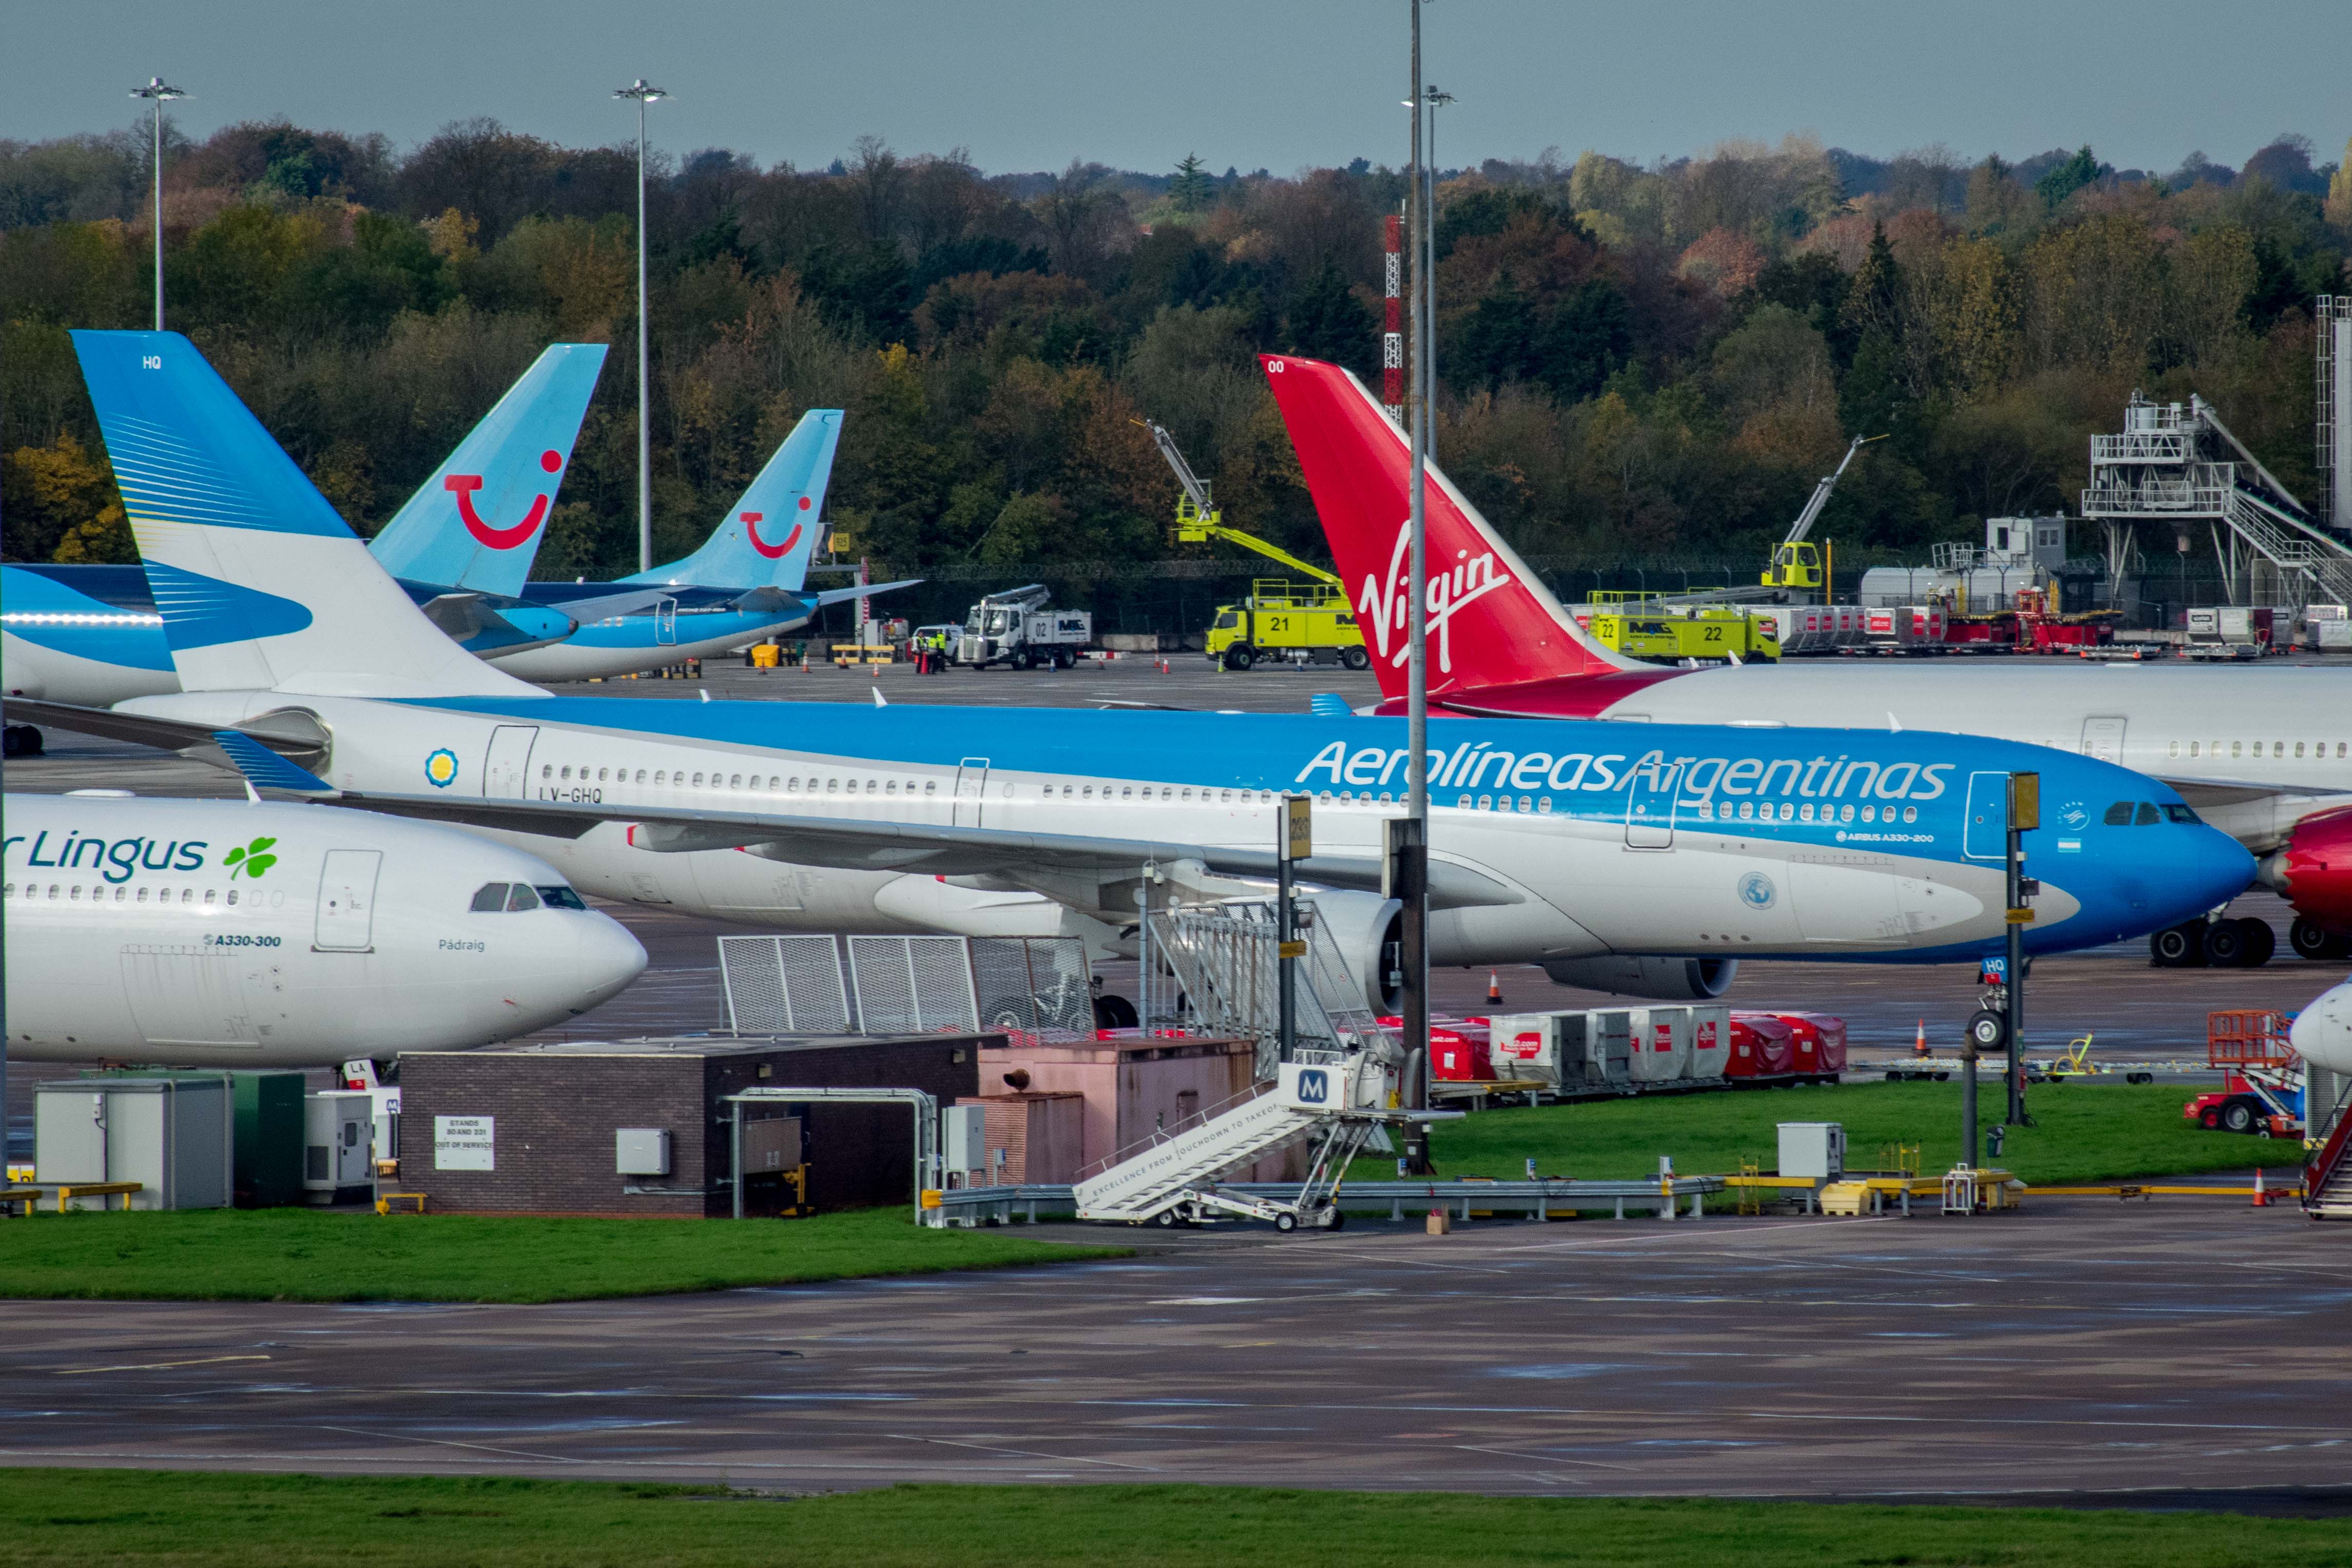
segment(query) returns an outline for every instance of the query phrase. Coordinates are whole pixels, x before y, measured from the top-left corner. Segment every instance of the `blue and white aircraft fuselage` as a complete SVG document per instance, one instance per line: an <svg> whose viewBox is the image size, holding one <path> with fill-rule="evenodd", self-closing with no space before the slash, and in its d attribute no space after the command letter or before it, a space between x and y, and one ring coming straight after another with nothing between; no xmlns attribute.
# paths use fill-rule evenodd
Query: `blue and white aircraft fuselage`
<svg viewBox="0 0 2352 1568"><path fill-rule="evenodd" d="M1132 924L1134 873L1022 852L1023 838L1148 843L1164 866L1197 857L1212 878L1272 844L1281 794L1314 795L1317 860L1376 866L1385 819L1401 814L1406 751L1402 721L1351 717L492 697L393 702L216 693L131 704L134 711L223 726L294 706L315 714L334 744L317 771L369 803L467 820L468 801L517 800L598 819L576 838L500 826L495 810L470 819L554 862L592 892L780 928L838 929L855 913L898 928L959 928L940 874L976 894L1030 889L1111 929ZM2000 792L2011 769L2040 771L2048 824L2025 836L2031 868L2042 883L2028 950L2061 951L2140 936L2225 900L2245 884L2250 857L2158 785L2112 765L2035 747L1936 734L1456 720L1433 753L1433 962L1478 964L1619 953L1948 962L1998 950L2005 935ZM920 837L891 837L895 826L1005 841L993 869L973 874L971 842L935 872ZM842 846L833 827L878 830L866 852ZM2131 826L2107 824L2116 801L2132 801ZM978 926L1003 930L1001 903Z"/></svg>

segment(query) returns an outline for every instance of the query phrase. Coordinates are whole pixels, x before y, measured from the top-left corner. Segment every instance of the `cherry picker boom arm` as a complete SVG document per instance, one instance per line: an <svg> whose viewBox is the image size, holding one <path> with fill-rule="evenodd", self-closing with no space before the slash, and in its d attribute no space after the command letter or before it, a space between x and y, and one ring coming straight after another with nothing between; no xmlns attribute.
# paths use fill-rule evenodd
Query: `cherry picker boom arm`
<svg viewBox="0 0 2352 1568"><path fill-rule="evenodd" d="M1822 477L1782 542L1785 547L1803 541L1824 507L1838 482L1861 446L1870 442L1888 438L1883 435L1853 438L1846 453L1832 475Z"/></svg>
<svg viewBox="0 0 2352 1568"><path fill-rule="evenodd" d="M1177 538L1179 542L1202 542L1213 539L1234 543L1270 558L1314 580L1336 588L1343 585L1335 573L1306 562L1268 541L1223 525L1220 514L1213 507L1209 486L1198 478L1166 428L1151 421L1139 420L1175 474L1184 493L1177 507Z"/></svg>

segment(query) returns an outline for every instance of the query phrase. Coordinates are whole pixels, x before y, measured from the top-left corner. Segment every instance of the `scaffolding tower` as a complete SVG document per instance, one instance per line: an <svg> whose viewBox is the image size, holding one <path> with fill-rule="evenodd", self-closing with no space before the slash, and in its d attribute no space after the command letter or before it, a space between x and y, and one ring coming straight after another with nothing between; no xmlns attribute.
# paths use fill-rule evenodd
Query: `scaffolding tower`
<svg viewBox="0 0 2352 1568"><path fill-rule="evenodd" d="M2187 403L2157 404L2135 392L2126 408L2123 433L2091 437L2090 485L2081 494L2081 514L2106 528L2105 558L2117 579L2136 562L2139 525L2160 525L2185 555L2195 526L2204 524L2219 560L2223 584L2232 602L2284 605L2300 612L2312 603L2352 604L2352 548L2343 535L2313 519L2301 502L2231 433L2210 404L2193 395ZM2322 440L2327 441L2327 407L2323 397Z"/></svg>

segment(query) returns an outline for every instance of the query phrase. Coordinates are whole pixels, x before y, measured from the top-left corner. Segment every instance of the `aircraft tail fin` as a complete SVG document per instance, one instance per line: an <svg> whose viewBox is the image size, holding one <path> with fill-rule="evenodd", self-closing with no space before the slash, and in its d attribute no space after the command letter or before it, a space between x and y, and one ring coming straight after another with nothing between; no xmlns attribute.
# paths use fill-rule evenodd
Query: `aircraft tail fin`
<svg viewBox="0 0 2352 1568"><path fill-rule="evenodd" d="M843 422L841 409L808 410L702 547L686 559L617 580L741 590L772 587L796 592L804 586L809 561L819 538L824 503Z"/></svg>
<svg viewBox="0 0 2352 1568"><path fill-rule="evenodd" d="M1366 641L1385 698L1402 698L1407 682L1410 449L1405 437L1359 379L1339 366L1290 356L1260 356ZM1435 693L1642 668L1595 643L1468 500L1431 464L1426 486L1428 689Z"/></svg>
<svg viewBox="0 0 2352 1568"><path fill-rule="evenodd" d="M521 594L607 350L605 344L555 344L548 348L369 544L377 560L396 578L508 597Z"/></svg>
<svg viewBox="0 0 2352 1568"><path fill-rule="evenodd" d="M426 619L191 343L176 332L76 330L71 335L184 690L261 689L363 696L531 695L539 689L495 671L457 646Z"/></svg>

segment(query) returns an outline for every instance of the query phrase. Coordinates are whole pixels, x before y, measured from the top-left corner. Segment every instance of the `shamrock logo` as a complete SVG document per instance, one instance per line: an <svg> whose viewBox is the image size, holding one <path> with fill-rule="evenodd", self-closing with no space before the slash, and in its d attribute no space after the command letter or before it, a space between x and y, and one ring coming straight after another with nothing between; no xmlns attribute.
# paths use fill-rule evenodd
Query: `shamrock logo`
<svg viewBox="0 0 2352 1568"><path fill-rule="evenodd" d="M225 862L229 868L232 880L240 873L257 879L277 863L278 857L268 852L278 841L273 837L257 837L247 846L230 850L225 858Z"/></svg>

